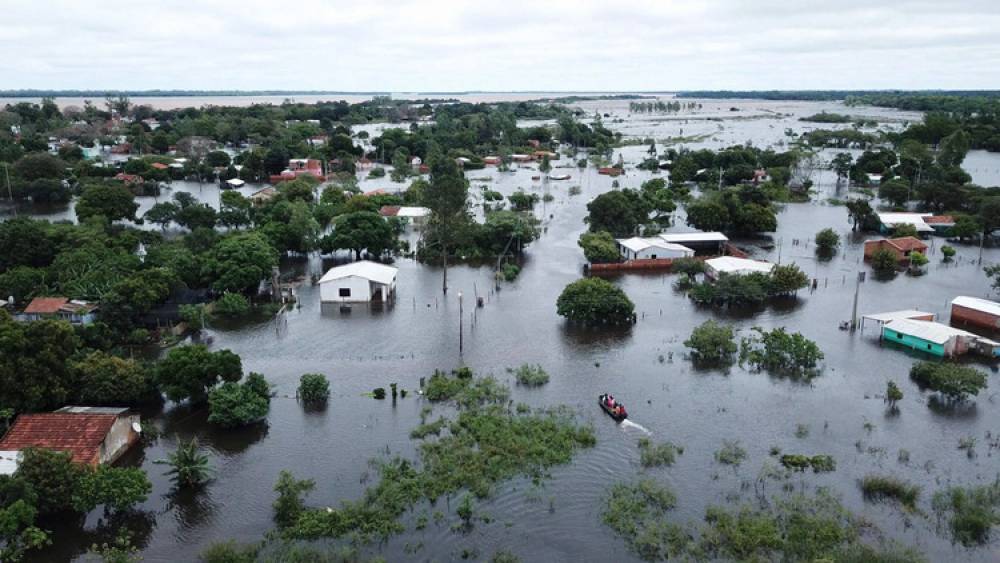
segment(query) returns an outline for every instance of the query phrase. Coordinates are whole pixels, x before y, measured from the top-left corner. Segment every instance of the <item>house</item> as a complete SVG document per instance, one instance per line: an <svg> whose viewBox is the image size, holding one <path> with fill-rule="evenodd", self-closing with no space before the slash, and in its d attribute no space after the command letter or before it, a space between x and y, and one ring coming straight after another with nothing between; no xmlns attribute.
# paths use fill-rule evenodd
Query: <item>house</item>
<svg viewBox="0 0 1000 563"><path fill-rule="evenodd" d="M752 184L756 185L761 183L765 183L771 180L770 176L765 169L756 169L753 174L751 181Z"/></svg>
<svg viewBox="0 0 1000 563"><path fill-rule="evenodd" d="M398 206L387 206L380 207L379 213L384 217L396 217L408 219L415 226L423 225L431 213L431 209L424 207Z"/></svg>
<svg viewBox="0 0 1000 563"><path fill-rule="evenodd" d="M140 415L128 412L127 408L106 407L69 406L50 413L23 414L18 416L9 430L0 441L0 466L3 470L16 469L16 452L28 448L40 448L71 453L73 462L93 467L114 462L140 439Z"/></svg>
<svg viewBox="0 0 1000 563"><path fill-rule="evenodd" d="M912 225L916 229L918 233L931 233L935 232L935 228L928 223L928 220L935 216L930 213L878 213L879 231L884 234L890 232L896 228L905 225ZM948 228L950 228L955 225L955 220L950 217L946 217L944 225L948 220L952 221ZM944 228L943 223L941 228Z"/></svg>
<svg viewBox="0 0 1000 563"><path fill-rule="evenodd" d="M776 265L772 263L749 259L730 256L724 256L711 259L705 261L706 269L705 274L709 279L716 280L723 274L736 275L744 275L754 273L758 273L769 274Z"/></svg>
<svg viewBox="0 0 1000 563"><path fill-rule="evenodd" d="M488 165L499 165L502 161L501 157L495 156L487 156L483 158L484 163Z"/></svg>
<svg viewBox="0 0 1000 563"><path fill-rule="evenodd" d="M417 156L415 156L410 159L410 164L411 168L418 170L420 169L420 167L423 163L422 159Z"/></svg>
<svg viewBox="0 0 1000 563"><path fill-rule="evenodd" d="M980 298L965 296L959 296L951 301L951 324L960 323L966 325L972 325L991 330L1000 330L1000 303Z"/></svg>
<svg viewBox="0 0 1000 563"><path fill-rule="evenodd" d="M864 244L864 257L866 260L871 258L874 253L880 249L884 249L888 250L894 254L899 262L907 262L912 252L926 253L928 246L915 237L899 237L901 238L868 240Z"/></svg>
<svg viewBox="0 0 1000 563"><path fill-rule="evenodd" d="M618 239L617 244L621 255L624 260L665 259L671 259L694 256L694 250L678 244L667 242L657 237L649 238L632 237L628 239Z"/></svg>
<svg viewBox="0 0 1000 563"><path fill-rule="evenodd" d="M901 310L889 312L864 315L861 321L861 329L864 330L866 322L871 322L875 323L881 336L881 329L887 323L899 319L904 319L926 321L934 321L936 316L934 313L925 312L917 310Z"/></svg>
<svg viewBox="0 0 1000 563"><path fill-rule="evenodd" d="M128 174L123 172L114 176L114 179L120 181L124 182L126 184L140 184L144 182L144 178L138 175Z"/></svg>
<svg viewBox="0 0 1000 563"><path fill-rule="evenodd" d="M390 302L394 297L398 268L370 261L363 260L331 268L319 281L320 288L321 302L328 303L376 302Z"/></svg>
<svg viewBox="0 0 1000 563"><path fill-rule="evenodd" d="M550 160L559 160L560 156L559 154L551 151L539 150L533 152L532 155L533 158L538 161L542 161L546 156Z"/></svg>
<svg viewBox="0 0 1000 563"><path fill-rule="evenodd" d="M169 165L159 162L155 162L151 164L151 168L158 170L166 170L170 168Z"/></svg>
<svg viewBox="0 0 1000 563"><path fill-rule="evenodd" d="M94 322L97 304L79 300L71 300L65 297L35 297L18 317L19 320L31 322L46 319L54 319L63 320L78 325L87 325Z"/></svg>
<svg viewBox="0 0 1000 563"><path fill-rule="evenodd" d="M667 242L683 245L696 251L714 254L721 254L729 239L722 232L693 232L689 233L664 233L657 236Z"/></svg>
<svg viewBox="0 0 1000 563"><path fill-rule="evenodd" d="M932 216L924 217L924 222L934 230L935 234L945 235L949 234L951 228L955 226L955 220L953 216L947 215L939 215L937 216Z"/></svg>
<svg viewBox="0 0 1000 563"><path fill-rule="evenodd" d="M255 192L248 197L255 205L262 205L275 197L278 193L276 188L272 187L266 187Z"/></svg>
<svg viewBox="0 0 1000 563"><path fill-rule="evenodd" d="M310 175L321 181L325 180L322 168L322 161L315 159L290 159L287 168L277 175L272 175L270 178L271 183L277 183L292 180L304 175Z"/></svg>
<svg viewBox="0 0 1000 563"><path fill-rule="evenodd" d="M598 170L598 174L603 175L608 175L613 177L617 177L623 173L623 169L616 167L599 167Z"/></svg>
<svg viewBox="0 0 1000 563"><path fill-rule="evenodd" d="M882 328L882 340L893 342L922 352L941 357L951 357L967 353L970 350L992 342L977 335L939 323L930 321L907 319L895 319L884 324Z"/></svg>
<svg viewBox="0 0 1000 563"><path fill-rule="evenodd" d="M867 181L869 185L877 186L881 184L884 175L872 173L868 173L866 176Z"/></svg>
<svg viewBox="0 0 1000 563"><path fill-rule="evenodd" d="M511 161L521 163L528 162L532 162L532 156L525 154L511 154L510 157Z"/></svg>

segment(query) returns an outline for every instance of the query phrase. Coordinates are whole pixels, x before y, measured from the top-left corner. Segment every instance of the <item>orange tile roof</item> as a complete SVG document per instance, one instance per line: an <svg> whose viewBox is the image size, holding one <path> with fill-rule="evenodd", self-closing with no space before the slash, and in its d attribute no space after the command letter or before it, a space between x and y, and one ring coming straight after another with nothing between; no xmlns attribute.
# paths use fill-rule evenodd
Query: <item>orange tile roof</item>
<svg viewBox="0 0 1000 563"><path fill-rule="evenodd" d="M24 310L24 314L54 314L59 312L60 308L68 302L68 298L62 297L37 297L32 300Z"/></svg>
<svg viewBox="0 0 1000 563"><path fill-rule="evenodd" d="M114 414L74 413L38 413L19 415L13 425L0 442L0 450L19 450L32 447L70 452L74 462L85 464L97 464L99 449L118 416Z"/></svg>
<svg viewBox="0 0 1000 563"><path fill-rule="evenodd" d="M929 216L923 218L924 222L928 224L951 224L955 223L955 219L949 215L940 215L938 216Z"/></svg>
<svg viewBox="0 0 1000 563"><path fill-rule="evenodd" d="M886 241L904 251L908 251L915 250L922 251L927 249L927 245L915 237L902 237L898 238L894 238Z"/></svg>
<svg viewBox="0 0 1000 563"><path fill-rule="evenodd" d="M400 210L400 206L394 206L386 205L381 207L379 211L380 215L387 217L393 217L397 216Z"/></svg>

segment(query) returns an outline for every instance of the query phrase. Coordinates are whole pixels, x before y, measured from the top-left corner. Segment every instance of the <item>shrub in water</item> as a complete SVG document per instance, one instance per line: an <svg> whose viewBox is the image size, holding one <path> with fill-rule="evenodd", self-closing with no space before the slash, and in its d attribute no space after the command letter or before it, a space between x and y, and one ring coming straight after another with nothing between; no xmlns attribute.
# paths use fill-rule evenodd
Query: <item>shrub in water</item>
<svg viewBox="0 0 1000 563"><path fill-rule="evenodd" d="M327 401L330 394L329 385L328 381L325 375L316 373L303 374L300 378L300 383L297 392L298 397L305 403L310 404L315 404Z"/></svg>

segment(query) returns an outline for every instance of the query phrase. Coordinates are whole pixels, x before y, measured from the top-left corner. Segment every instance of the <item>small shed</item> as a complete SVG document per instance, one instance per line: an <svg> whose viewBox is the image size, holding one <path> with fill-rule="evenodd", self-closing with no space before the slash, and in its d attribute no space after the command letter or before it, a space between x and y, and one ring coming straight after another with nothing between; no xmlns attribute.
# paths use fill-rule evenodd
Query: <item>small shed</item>
<svg viewBox="0 0 1000 563"><path fill-rule="evenodd" d="M758 273L769 274L775 266L775 264L761 261L730 256L725 256L711 259L705 261L706 269L705 274L710 279L717 280L721 274L738 275L745 275L753 273Z"/></svg>
<svg viewBox="0 0 1000 563"><path fill-rule="evenodd" d="M15 468L19 457L15 453L27 448L41 448L71 453L73 462L92 467L112 463L140 439L140 417L124 408L106 407L69 406L50 413L21 414L0 442L0 457L4 461L0 466L4 470Z"/></svg>
<svg viewBox="0 0 1000 563"><path fill-rule="evenodd" d="M321 298L321 302L328 303L381 302L387 302L393 299L395 294L396 280L398 269L394 267L371 261L364 260L331 268L319 281Z"/></svg>
<svg viewBox="0 0 1000 563"><path fill-rule="evenodd" d="M951 324L972 325L992 330L1000 330L1000 303L984 299L967 296L959 296L951 301Z"/></svg>
<svg viewBox="0 0 1000 563"><path fill-rule="evenodd" d="M936 322L907 319L896 319L884 324L882 330L882 336L883 340L897 343L915 350L941 357L951 357L964 354L970 350L975 348L981 337L977 335Z"/></svg>
<svg viewBox="0 0 1000 563"><path fill-rule="evenodd" d="M647 238L633 237L626 239L618 239L617 242L621 256L626 260L653 259L672 259L695 256L694 250L679 244L667 242L659 238Z"/></svg>
<svg viewBox="0 0 1000 563"><path fill-rule="evenodd" d="M97 304L79 300L71 300L65 297L35 297L26 307L18 319L24 321L36 321L44 319L51 319L64 320L72 324L85 325L92 323L95 319Z"/></svg>
<svg viewBox="0 0 1000 563"><path fill-rule="evenodd" d="M861 329L864 330L866 323L871 322L875 324L881 335L881 330L884 325L889 322L900 319L918 320L925 321L935 321L936 314L917 310L901 310L889 312L864 315L861 322Z"/></svg>

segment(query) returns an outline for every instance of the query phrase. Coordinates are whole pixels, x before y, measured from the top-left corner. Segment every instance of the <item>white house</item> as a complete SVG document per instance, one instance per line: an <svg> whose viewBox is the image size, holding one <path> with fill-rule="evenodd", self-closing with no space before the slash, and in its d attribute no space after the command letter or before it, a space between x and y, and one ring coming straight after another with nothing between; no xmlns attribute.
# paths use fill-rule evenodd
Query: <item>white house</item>
<svg viewBox="0 0 1000 563"><path fill-rule="evenodd" d="M706 269L706 276L711 279L717 279L721 274L742 275L753 273L760 273L769 274L776 264L766 262L729 256L724 256L711 259L705 261Z"/></svg>
<svg viewBox="0 0 1000 563"><path fill-rule="evenodd" d="M620 255L626 260L645 259L671 259L694 256L695 251L682 245L664 241L659 238L647 238L634 237L627 239L617 239Z"/></svg>
<svg viewBox="0 0 1000 563"><path fill-rule="evenodd" d="M321 301L325 303L382 302L388 302L394 298L398 268L370 261L359 261L332 268L319 280Z"/></svg>

